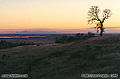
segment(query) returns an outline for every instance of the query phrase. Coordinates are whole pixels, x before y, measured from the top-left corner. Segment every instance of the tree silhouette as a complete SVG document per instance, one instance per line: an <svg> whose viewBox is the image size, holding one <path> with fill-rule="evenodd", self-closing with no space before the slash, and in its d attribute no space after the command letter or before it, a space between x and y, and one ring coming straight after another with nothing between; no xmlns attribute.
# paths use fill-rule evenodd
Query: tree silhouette
<svg viewBox="0 0 120 79"><path fill-rule="evenodd" d="M100 30L100 36L102 36L105 28L103 26L104 21L109 18L112 14L110 9L104 9L103 12L103 18L101 20L98 15L99 11L100 13L100 8L99 10L98 6L91 6L91 7L88 12L88 17L89 15L88 20L89 18L88 23L88 24L92 24L95 23L96 25L96 27L95 27L97 30L98 33Z"/></svg>

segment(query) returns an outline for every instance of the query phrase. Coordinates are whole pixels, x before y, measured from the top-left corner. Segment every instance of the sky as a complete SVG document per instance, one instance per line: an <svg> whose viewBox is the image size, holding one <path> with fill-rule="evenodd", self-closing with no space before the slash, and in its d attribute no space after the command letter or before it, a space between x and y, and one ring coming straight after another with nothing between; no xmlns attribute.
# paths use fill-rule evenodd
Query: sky
<svg viewBox="0 0 120 79"><path fill-rule="evenodd" d="M102 18L101 14L102 14L103 9L105 9L107 8L111 10L113 15L108 19L104 21L104 26L107 33L112 32L116 32L114 33L120 32L120 24L119 20L120 16L120 0L0 0L0 33L4 33L11 32L27 30L28 31L42 30L49 31L55 31L65 33L69 33L86 32L90 31L92 32L96 32L95 28L94 30L95 24L89 25L87 23L88 18L87 20L88 14L87 16L88 11L91 6L99 6L100 10L99 16Z"/></svg>

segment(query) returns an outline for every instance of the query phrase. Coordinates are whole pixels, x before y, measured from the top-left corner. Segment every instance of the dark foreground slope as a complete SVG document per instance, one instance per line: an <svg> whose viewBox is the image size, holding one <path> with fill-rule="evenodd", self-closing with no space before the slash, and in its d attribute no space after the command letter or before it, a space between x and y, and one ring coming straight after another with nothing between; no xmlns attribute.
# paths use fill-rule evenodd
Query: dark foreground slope
<svg viewBox="0 0 120 79"><path fill-rule="evenodd" d="M21 74L26 73L30 76L29 77L28 79L81 79L81 74L86 73L96 73L113 74L115 73L120 74L120 35L116 35L118 36L108 36L91 38L87 40L82 41L78 41L70 43L60 44L50 44L38 46L34 45L28 46L21 46L8 49L4 49L0 50L0 74L5 74L5 73L9 74L14 73Z"/></svg>

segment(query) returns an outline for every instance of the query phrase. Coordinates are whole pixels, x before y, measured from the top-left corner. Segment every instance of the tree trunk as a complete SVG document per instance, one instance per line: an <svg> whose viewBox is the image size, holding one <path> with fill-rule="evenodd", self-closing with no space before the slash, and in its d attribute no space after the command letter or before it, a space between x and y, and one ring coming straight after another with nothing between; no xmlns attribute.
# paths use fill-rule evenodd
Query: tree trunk
<svg viewBox="0 0 120 79"><path fill-rule="evenodd" d="M104 35L103 34L103 23L101 23L101 26L100 31L101 29L100 36Z"/></svg>
<svg viewBox="0 0 120 79"><path fill-rule="evenodd" d="M101 30L100 35L101 37L103 34L103 30Z"/></svg>

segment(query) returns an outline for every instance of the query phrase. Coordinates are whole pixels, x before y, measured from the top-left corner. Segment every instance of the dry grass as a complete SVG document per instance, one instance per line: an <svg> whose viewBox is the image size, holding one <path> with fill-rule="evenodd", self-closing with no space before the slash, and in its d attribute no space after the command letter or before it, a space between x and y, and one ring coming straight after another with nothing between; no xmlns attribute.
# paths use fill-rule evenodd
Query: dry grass
<svg viewBox="0 0 120 79"><path fill-rule="evenodd" d="M36 45L20 46L12 48L4 49L0 50L0 71L1 75L3 73L25 73L29 74L29 79L81 79L80 74L85 73L120 73L120 49L120 35L116 36L108 36L91 38L83 41L78 41L70 43L60 44L47 44L38 46Z"/></svg>

